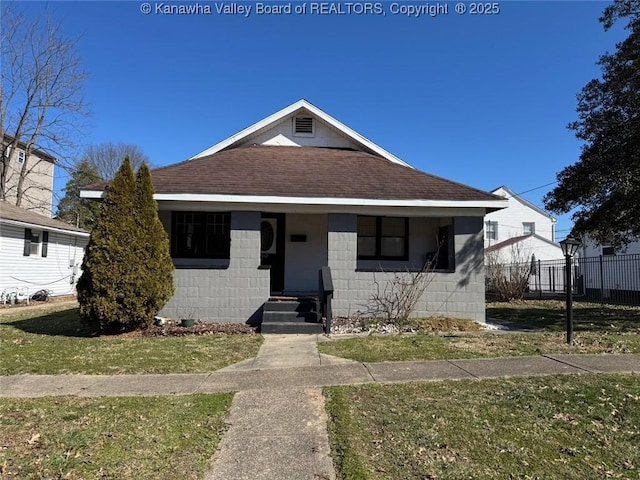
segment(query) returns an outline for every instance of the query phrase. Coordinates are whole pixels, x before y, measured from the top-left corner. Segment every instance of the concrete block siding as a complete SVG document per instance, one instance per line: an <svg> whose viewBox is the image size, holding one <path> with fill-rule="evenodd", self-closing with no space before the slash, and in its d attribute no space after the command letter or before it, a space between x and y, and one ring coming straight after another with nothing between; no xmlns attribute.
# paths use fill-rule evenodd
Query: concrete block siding
<svg viewBox="0 0 640 480"><path fill-rule="evenodd" d="M485 322L484 293L484 273L482 249L482 217L455 217L453 221L454 229L454 245L456 261L455 271L433 273L434 277L422 298L418 303L414 316L423 317L443 315L469 319L480 322ZM330 214L328 221L328 262L331 267L335 290L333 307L334 315L349 315L363 309L375 288L374 279L379 282L391 280L394 274L390 272L369 272L357 271L357 216L353 214Z"/></svg>
<svg viewBox="0 0 640 480"><path fill-rule="evenodd" d="M177 318L191 310L196 317L206 321L225 322L245 322L258 313L270 294L269 270L260 270L260 212L233 211L231 215L231 242L230 261L221 268L179 266L175 271L176 294L159 314ZM443 315L474 320L480 322L485 322L484 304L483 227L483 217L455 217L445 221L453 224L454 245L456 262L455 269L450 272L437 272L414 313L415 316L432 316ZM334 315L349 315L363 309L375 288L374 281L394 278L392 272L359 271L357 257L357 214L330 213L326 216L327 264L331 267L335 290L333 307ZM416 266L423 262L427 252L432 251L436 237L428 232L435 232L443 219L411 218L410 259L405 266ZM163 219L168 228L170 215L165 215ZM313 282L317 277L317 269L313 269Z"/></svg>
<svg viewBox="0 0 640 480"><path fill-rule="evenodd" d="M176 268L174 275L176 290L174 295L159 315L178 318L191 311L196 318L223 323L244 323L258 312L269 296L269 270L258 270L260 263L260 226L261 214L257 212L249 212L233 211L231 215L231 234L230 259L227 268L192 268L184 267Z"/></svg>

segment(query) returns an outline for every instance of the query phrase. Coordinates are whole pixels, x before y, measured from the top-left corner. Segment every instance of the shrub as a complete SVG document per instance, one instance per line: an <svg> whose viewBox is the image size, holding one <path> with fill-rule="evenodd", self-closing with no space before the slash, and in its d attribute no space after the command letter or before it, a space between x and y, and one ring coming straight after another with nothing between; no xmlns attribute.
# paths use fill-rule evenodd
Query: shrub
<svg viewBox="0 0 640 480"><path fill-rule="evenodd" d="M135 206L136 211L135 222L135 229L139 236L138 240L135 244L136 256L142 269L137 277L138 301L137 312L143 317L139 319L150 327L156 314L174 294L173 264L170 253L169 240L166 232L158 216L158 208L157 203L153 198L154 191L149 170L144 162L138 172L136 179Z"/></svg>
<svg viewBox="0 0 640 480"><path fill-rule="evenodd" d="M173 266L170 256L167 235L157 215L157 205L153 198L153 189L148 169L145 164L136 178L127 157L106 190L101 210L86 250L83 262L83 273L78 283L78 296L81 318L101 331L118 331L144 328L150 326L156 313L173 294Z"/></svg>

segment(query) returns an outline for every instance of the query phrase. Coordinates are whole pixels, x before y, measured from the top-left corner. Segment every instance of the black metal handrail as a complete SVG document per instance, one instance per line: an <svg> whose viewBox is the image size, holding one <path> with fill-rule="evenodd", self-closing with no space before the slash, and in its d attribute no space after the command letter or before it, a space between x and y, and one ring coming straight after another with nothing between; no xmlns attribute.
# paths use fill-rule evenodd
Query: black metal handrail
<svg viewBox="0 0 640 480"><path fill-rule="evenodd" d="M332 314L332 300L334 289L330 267L324 266L319 271L319 292L320 310L323 316L326 320L325 333L329 334L331 332Z"/></svg>

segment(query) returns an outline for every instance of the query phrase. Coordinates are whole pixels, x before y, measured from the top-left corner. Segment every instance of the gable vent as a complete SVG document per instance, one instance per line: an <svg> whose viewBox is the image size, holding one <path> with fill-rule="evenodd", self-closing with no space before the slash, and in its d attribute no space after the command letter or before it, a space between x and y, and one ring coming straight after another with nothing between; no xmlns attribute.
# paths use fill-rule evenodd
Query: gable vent
<svg viewBox="0 0 640 480"><path fill-rule="evenodd" d="M313 136L314 132L314 119L311 117L294 117L294 134L304 136Z"/></svg>

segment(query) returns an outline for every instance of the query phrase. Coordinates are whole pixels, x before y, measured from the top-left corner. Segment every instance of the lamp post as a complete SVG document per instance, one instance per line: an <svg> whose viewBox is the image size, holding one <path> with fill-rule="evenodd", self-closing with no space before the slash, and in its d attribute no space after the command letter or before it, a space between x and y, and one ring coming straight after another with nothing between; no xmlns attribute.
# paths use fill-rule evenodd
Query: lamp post
<svg viewBox="0 0 640 480"><path fill-rule="evenodd" d="M565 258L566 293L566 312L567 344L573 345L573 324L572 301L572 274L571 270L572 264L572 258L578 250L580 243L575 239L571 237L568 237L559 243Z"/></svg>

